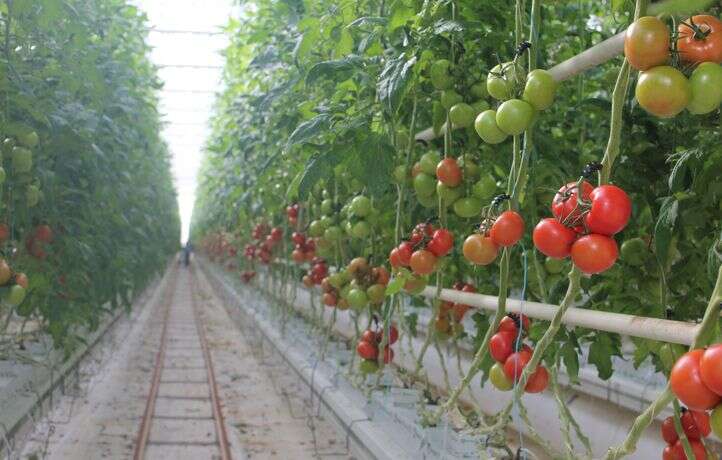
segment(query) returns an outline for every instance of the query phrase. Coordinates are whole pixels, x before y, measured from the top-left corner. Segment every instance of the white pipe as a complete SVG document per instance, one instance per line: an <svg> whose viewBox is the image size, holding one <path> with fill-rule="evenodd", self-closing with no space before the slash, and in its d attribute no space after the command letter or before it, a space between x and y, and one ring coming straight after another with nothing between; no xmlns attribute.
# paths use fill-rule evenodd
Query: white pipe
<svg viewBox="0 0 722 460"><path fill-rule="evenodd" d="M599 65L609 60L622 53L623 49L625 30L560 63L548 70L557 82L565 81L591 68ZM414 136L417 141L428 142L443 135L448 127L444 124L437 134L432 127L425 129Z"/></svg>
<svg viewBox="0 0 722 460"><path fill-rule="evenodd" d="M692 323L624 314L570 307L562 319L563 324L598 330L630 336L686 345L691 345L700 325ZM442 289L440 298L446 301L463 304L482 309L496 311L498 303L497 297L448 289ZM506 311L517 313L522 312L532 318L547 320L551 320L558 309L558 305L553 305L530 301L522 301L515 299L507 299ZM425 297L436 298L436 286L428 286L422 293Z"/></svg>

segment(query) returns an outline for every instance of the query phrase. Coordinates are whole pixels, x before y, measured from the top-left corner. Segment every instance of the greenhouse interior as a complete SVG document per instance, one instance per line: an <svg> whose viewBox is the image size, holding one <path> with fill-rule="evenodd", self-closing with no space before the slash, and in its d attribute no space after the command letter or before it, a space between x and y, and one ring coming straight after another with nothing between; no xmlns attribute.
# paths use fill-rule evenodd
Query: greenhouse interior
<svg viewBox="0 0 722 460"><path fill-rule="evenodd" d="M722 1L703 0L0 0L0 455L7 460L163 459L180 460L252 459L721 460L722 449Z"/></svg>

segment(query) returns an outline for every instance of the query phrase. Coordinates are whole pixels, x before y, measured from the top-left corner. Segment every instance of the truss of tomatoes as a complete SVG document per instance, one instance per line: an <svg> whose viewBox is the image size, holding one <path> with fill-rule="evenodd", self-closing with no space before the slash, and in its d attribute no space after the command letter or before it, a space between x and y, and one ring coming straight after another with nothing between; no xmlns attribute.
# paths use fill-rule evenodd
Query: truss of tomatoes
<svg viewBox="0 0 722 460"><path fill-rule="evenodd" d="M300 264L304 262L310 262L316 257L316 243L314 238L307 238L305 234L301 232L293 232L291 236L292 241L294 244L294 249L291 254L292 259L296 264Z"/></svg>
<svg viewBox="0 0 722 460"><path fill-rule="evenodd" d="M329 270L325 259L321 257L314 257L311 261L311 266L302 279L303 284L307 287L312 287L315 285L320 286L325 278L327 277Z"/></svg>
<svg viewBox="0 0 722 460"><path fill-rule="evenodd" d="M256 244L249 243L244 246L244 256L247 260L251 261L257 258L262 263L267 265L271 262L273 257L272 253L282 238L283 234L283 230L278 227L269 228L266 224L261 223L256 225L252 231L252 239L263 242ZM235 247L231 246L229 256L235 257Z"/></svg>
<svg viewBox="0 0 722 460"><path fill-rule="evenodd" d="M300 206L297 202L286 207L286 213L289 224L293 227L297 225Z"/></svg>
<svg viewBox="0 0 722 460"><path fill-rule="evenodd" d="M535 247L545 255L552 258L561 259L571 256L573 262L583 273L590 274L601 273L612 267L618 257L618 248L613 236L625 228L631 215L631 200L623 189L613 185L603 185L595 187L585 180L569 183L560 188L552 201L551 208L554 217L542 219L534 228L532 236Z"/></svg>
<svg viewBox="0 0 722 460"><path fill-rule="evenodd" d="M467 237L463 244L462 249L465 258L474 265L488 265L496 259L500 247L509 247L515 245L523 236L525 225L524 221L520 214L515 211L507 210L496 216L489 214L483 219L479 227L479 231ZM495 208L500 200L498 196L492 204L491 208Z"/></svg>
<svg viewBox="0 0 722 460"><path fill-rule="evenodd" d="M711 15L697 15L680 22L675 37L670 37L670 30L661 19L651 16L639 18L626 30L624 46L625 55L630 65L641 72L635 90L635 95L641 107L651 114L661 118L670 118L676 116L686 108L691 114L705 114L718 109L722 100L722 50L722 21ZM672 47L674 53L669 52Z"/></svg>
<svg viewBox="0 0 722 460"><path fill-rule="evenodd" d="M384 334L384 328L377 330L367 329L362 334L356 348L357 353L363 360L360 365L360 368L363 373L369 373L374 372L377 368L380 352L379 348L383 340ZM399 339L399 333L397 328L393 325L391 325L386 345L384 349L383 358L385 364L392 363L394 356L394 350L390 347Z"/></svg>
<svg viewBox="0 0 722 460"><path fill-rule="evenodd" d="M688 411L683 414L681 420L684 431L698 460L707 458L701 439L707 436L712 432L718 437L722 437L722 344L715 344L705 349L697 349L689 351L681 356L675 363L671 370L669 379L671 390L680 402L688 407ZM682 448L672 421L665 420L662 429L662 436L668 444L664 451L664 459L685 459Z"/></svg>
<svg viewBox="0 0 722 460"><path fill-rule="evenodd" d="M453 249L454 243L453 233L447 229L443 228L435 229L431 223L420 223L414 228L408 241L404 241L391 251L389 255L389 262L393 268L409 267L414 275L420 276L429 275L437 269L438 259L445 256Z"/></svg>
<svg viewBox="0 0 722 460"><path fill-rule="evenodd" d="M524 369L531 359L534 350L528 345L523 343L524 334L528 332L530 325L530 320L526 315L509 314L503 318L496 332L491 338L489 344L489 350L492 357L496 362L489 371L489 378L493 385L501 391L510 391L519 380ZM534 372L528 377L524 391L528 393L541 393L548 387L549 377L547 369L539 365Z"/></svg>
<svg viewBox="0 0 722 460"><path fill-rule="evenodd" d="M362 257L358 257L351 260L346 267L333 274L328 274L321 281L320 285L324 294L322 300L324 305L342 310L350 308L357 310L370 306L376 308L383 303L386 295L386 287L390 279L390 274L384 266L371 267L367 259Z"/></svg>

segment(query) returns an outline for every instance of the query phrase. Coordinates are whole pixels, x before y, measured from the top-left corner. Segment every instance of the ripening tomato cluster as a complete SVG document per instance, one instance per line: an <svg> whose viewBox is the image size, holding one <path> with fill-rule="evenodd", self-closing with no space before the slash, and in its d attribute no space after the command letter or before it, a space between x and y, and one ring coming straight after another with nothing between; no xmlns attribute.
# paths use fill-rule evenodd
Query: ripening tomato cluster
<svg viewBox="0 0 722 460"><path fill-rule="evenodd" d="M328 274L328 266L325 259L320 257L314 257L311 261L311 266L302 279L303 284L307 287L312 287L315 285L320 286Z"/></svg>
<svg viewBox="0 0 722 460"><path fill-rule="evenodd" d="M21 175L26 175L28 180L24 180L25 185L25 189L16 191L21 197L24 190L25 202L28 207L33 207L37 205L44 195L31 175L33 167L33 149L38 146L40 139L36 131L29 131L14 137L8 137L3 140L2 145L2 152L5 158L9 158L12 166L11 173ZM6 170L0 165L0 184L4 183L6 179Z"/></svg>
<svg viewBox="0 0 722 460"><path fill-rule="evenodd" d="M707 460L706 449L700 440L706 438L712 432L709 415L705 411L688 410L682 407L682 413L680 420L683 431L688 439L694 453L696 460ZM673 416L669 416L663 421L661 431L662 437L668 445L663 449L663 460L687 460L687 456L684 452L683 444L676 430Z"/></svg>
<svg viewBox="0 0 722 460"><path fill-rule="evenodd" d="M3 302L11 306L16 307L20 305L25 298L29 280L26 274L21 272L14 272L5 259L0 258L0 286L8 288L3 297Z"/></svg>
<svg viewBox="0 0 722 460"><path fill-rule="evenodd" d="M52 229L47 225L37 225L33 231L25 240L25 246L28 253L36 259L43 260L47 257L46 247L53 242L54 237ZM0 230L0 237L9 233L6 225L5 228Z"/></svg>
<svg viewBox="0 0 722 460"><path fill-rule="evenodd" d="M463 332L463 327L462 323L467 311L472 307L464 304L442 301L439 310L435 323L435 329L439 338L444 339L448 338L453 335L459 334ZM478 292L473 285L459 281L453 285L453 289L464 292L473 293Z"/></svg>
<svg viewBox="0 0 722 460"><path fill-rule="evenodd" d="M670 30L661 19L651 16L642 17L633 23L625 33L624 52L630 65L641 72L636 86L635 95L640 105L648 112L660 118L671 118L686 109L693 114L705 114L718 109L722 100L722 51L722 21L711 15L695 15L678 24L675 55L670 54ZM683 71L694 68L689 76L671 64L683 65Z"/></svg>
<svg viewBox="0 0 722 460"><path fill-rule="evenodd" d="M249 261L258 258L264 264L269 264L272 259L272 253L274 249L281 240L283 235L283 230L277 226L270 229L266 224L260 224L255 225L252 231L252 238L258 241L264 240L259 244L247 244L244 248L244 257ZM235 256L236 250L235 246L230 246L229 253L231 257Z"/></svg>
<svg viewBox="0 0 722 460"><path fill-rule="evenodd" d="M521 376L523 370L531 359L534 350L528 345L523 343L524 334L528 332L530 325L530 319L524 315L510 314L503 318L495 334L490 338L489 347L490 354L496 362L490 369L489 377L493 385L501 391L510 391ZM536 370L529 376L524 390L528 393L538 393L543 391L548 387L549 377L547 369L539 365Z"/></svg>
<svg viewBox="0 0 722 460"><path fill-rule="evenodd" d="M420 223L414 228L408 241L401 242L398 247L392 249L389 255L389 262L393 268L409 267L414 275L421 276L429 275L436 270L439 258L446 256L453 248L454 243L453 234L447 229L442 228L436 229L429 223Z"/></svg>
<svg viewBox="0 0 722 460"><path fill-rule="evenodd" d="M587 180L579 183L572 182L561 187L552 201L551 208L554 218L545 218L538 223L533 232L533 241L536 248L548 257L562 259L571 256L573 263L583 272L587 274L600 273L612 267L618 256L618 246L612 236L625 228L631 215L631 201L625 191L615 185L602 185L594 188Z"/></svg>
<svg viewBox="0 0 722 460"><path fill-rule="evenodd" d="M291 254L292 259L296 264L300 264L304 262L309 262L313 260L316 255L316 241L312 238L307 238L302 232L293 232L291 239L295 246Z"/></svg>
<svg viewBox="0 0 722 460"><path fill-rule="evenodd" d="M696 349L687 352L677 359L670 373L670 383L671 389L680 402L689 408L698 424L701 423L700 432L707 431L704 424L707 415L706 411L712 411L709 415L709 425L716 436L722 437L722 344L716 344L704 349ZM699 412L705 415L694 415ZM668 457L672 458L685 458L683 457Z"/></svg>
<svg viewBox="0 0 722 460"><path fill-rule="evenodd" d="M378 369L379 347L383 340L384 334L383 328L377 331L367 329L362 334L356 348L357 353L363 360L360 364L360 371L365 374L374 372ZM399 336L398 329L393 325L391 325L386 345L384 349L383 358L385 364L392 363L394 356L394 350L390 347L397 341Z"/></svg>
<svg viewBox="0 0 722 460"><path fill-rule="evenodd" d="M286 207L286 213L288 221L291 227L295 227L297 225L300 206L298 203L296 203Z"/></svg>
<svg viewBox="0 0 722 460"><path fill-rule="evenodd" d="M344 310L351 308L359 310L368 306L375 309L383 303L386 295L386 286L390 279L390 274L384 266L371 267L366 259L361 256L352 260L346 267L334 274L328 274L321 281L320 285L323 292L323 301L324 305Z"/></svg>
<svg viewBox="0 0 722 460"><path fill-rule="evenodd" d="M242 272L240 276L243 283L247 284L256 276L256 272L252 270L246 270Z"/></svg>
<svg viewBox="0 0 722 460"><path fill-rule="evenodd" d="M462 251L466 259L473 264L478 265L487 265L493 262L497 258L499 247L510 247L517 243L523 236L525 225L524 221L520 214L514 211L509 210L502 212L498 217L488 218L484 219L479 228L479 232L473 234L466 238L463 244Z"/></svg>

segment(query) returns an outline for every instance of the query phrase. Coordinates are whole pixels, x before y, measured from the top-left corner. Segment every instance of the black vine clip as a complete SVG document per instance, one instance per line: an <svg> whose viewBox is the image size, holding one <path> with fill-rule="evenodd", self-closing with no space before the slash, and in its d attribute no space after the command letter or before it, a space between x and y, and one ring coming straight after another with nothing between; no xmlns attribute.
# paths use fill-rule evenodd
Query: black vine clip
<svg viewBox="0 0 722 460"><path fill-rule="evenodd" d="M582 176L587 179L588 179L595 173L601 171L603 166L600 162L593 161L585 165L585 166L582 171Z"/></svg>
<svg viewBox="0 0 722 460"><path fill-rule="evenodd" d="M511 198L508 194L501 194L495 197L494 197L491 203L492 208L493 207L497 207L502 203L507 200Z"/></svg>
<svg viewBox="0 0 722 460"><path fill-rule="evenodd" d="M531 43L527 41L522 41L518 46L515 52L515 56L519 57L520 56L526 51L532 47Z"/></svg>
<svg viewBox="0 0 722 460"><path fill-rule="evenodd" d="M667 320L671 320L673 318L673 314L674 314L673 308L668 306L667 308L666 306L665 315Z"/></svg>

